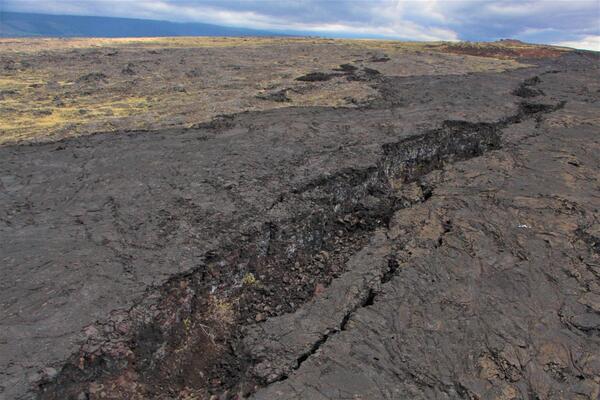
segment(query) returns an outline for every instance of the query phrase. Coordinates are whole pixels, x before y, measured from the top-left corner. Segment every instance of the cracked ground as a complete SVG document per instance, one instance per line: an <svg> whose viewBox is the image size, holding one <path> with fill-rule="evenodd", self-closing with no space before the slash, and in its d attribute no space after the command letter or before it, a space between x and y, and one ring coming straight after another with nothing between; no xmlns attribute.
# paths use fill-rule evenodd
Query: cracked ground
<svg viewBox="0 0 600 400"><path fill-rule="evenodd" d="M376 94L353 106L285 107L220 116L196 127L91 135L41 143L8 144L0 148L0 255L3 280L0 285L0 399L598 399L600 390L600 88L598 54L574 51L533 59L519 59L519 68L450 74L395 75L391 66L372 73L372 66L321 68L319 78L365 84ZM410 65L424 60L417 53L403 56Z"/></svg>

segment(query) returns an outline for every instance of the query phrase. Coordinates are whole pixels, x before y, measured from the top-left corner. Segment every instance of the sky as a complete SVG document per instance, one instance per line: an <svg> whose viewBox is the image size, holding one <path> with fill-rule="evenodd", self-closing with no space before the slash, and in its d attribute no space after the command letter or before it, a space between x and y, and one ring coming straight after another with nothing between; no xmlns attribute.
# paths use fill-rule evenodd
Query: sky
<svg viewBox="0 0 600 400"><path fill-rule="evenodd" d="M536 43L555 44L600 51L600 0L239 0L0 0L0 10L57 14L123 17L166 20L176 22L201 22L228 26L336 37L379 38L426 41L439 40L454 41L458 40L487 41L510 38Z"/></svg>

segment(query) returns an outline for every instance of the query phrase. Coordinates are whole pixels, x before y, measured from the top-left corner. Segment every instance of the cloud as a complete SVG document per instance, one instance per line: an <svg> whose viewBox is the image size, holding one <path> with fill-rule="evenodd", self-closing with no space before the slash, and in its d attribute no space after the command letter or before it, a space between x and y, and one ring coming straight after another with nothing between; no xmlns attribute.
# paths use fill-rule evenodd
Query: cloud
<svg viewBox="0 0 600 400"><path fill-rule="evenodd" d="M411 0L184 0L0 0L0 6L7 10L61 14L95 15L158 19L180 22L202 22L230 26L333 36L368 37L381 37L411 40L492 40L510 37L532 42L549 43L575 41L587 36L600 35L598 20L600 15L600 1L594 0Z"/></svg>
<svg viewBox="0 0 600 400"><path fill-rule="evenodd" d="M448 27L458 32L461 39L470 40L495 40L501 38L514 38L528 41L546 43L574 39L584 34L600 34L599 30L600 4L597 0L503 0L490 1L456 0L437 2L438 12L449 17Z"/></svg>
<svg viewBox="0 0 600 400"><path fill-rule="evenodd" d="M378 12L379 7L391 6L392 1L378 0L370 2L353 0L347 1L337 0L323 1L311 0L286 2L271 0L237 1L225 0L221 1L163 0L99 0L93 1L71 0L4 0L7 9L18 11L130 17L168 20L178 22L199 22L219 24L229 26L282 31L286 31L343 36L383 37L418 40L458 40L458 34L452 30L443 27L417 23L408 19L400 19L397 14L381 16Z"/></svg>
<svg viewBox="0 0 600 400"><path fill-rule="evenodd" d="M582 38L578 40L558 42L553 44L559 46L569 47L573 48L587 50L600 51L600 35L589 35Z"/></svg>

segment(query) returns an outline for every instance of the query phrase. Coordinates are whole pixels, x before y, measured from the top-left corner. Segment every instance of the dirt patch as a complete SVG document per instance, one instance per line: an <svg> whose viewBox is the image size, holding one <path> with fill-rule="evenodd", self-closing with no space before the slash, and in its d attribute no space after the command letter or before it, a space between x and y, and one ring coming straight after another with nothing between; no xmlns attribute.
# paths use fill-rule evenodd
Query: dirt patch
<svg viewBox="0 0 600 400"><path fill-rule="evenodd" d="M550 46L534 45L529 45L516 41L502 41L494 43L472 43L468 42L457 44L442 45L438 49L449 53L503 59L528 59L555 58L565 53L566 50Z"/></svg>
<svg viewBox="0 0 600 400"><path fill-rule="evenodd" d="M369 62L373 62L378 63L387 62L391 60L387 55L375 55L368 59Z"/></svg>
<svg viewBox="0 0 600 400"><path fill-rule="evenodd" d="M416 53L409 44L400 42L270 38L145 38L141 39L34 39L0 40L0 63L4 71L0 79L0 92L19 93L19 97L1 95L0 143L47 140L90 134L100 131L108 132L190 127L210 120L218 115L291 106L354 106L372 98L375 93L368 83L368 77L341 82L331 77L367 68L375 68L387 75L402 76L514 69L521 65L482 58L465 60L439 51ZM287 101L279 94L267 101L259 93L268 95L290 88ZM36 109L52 109L53 113L42 118L35 114ZM307 75L311 70L321 72L305 81L294 79ZM383 54L390 58L388 62L369 61ZM363 61L349 63L356 58ZM86 110L84 117L80 109Z"/></svg>
<svg viewBox="0 0 600 400"><path fill-rule="evenodd" d="M107 75L103 73L96 72L94 73L90 73L80 77L76 80L76 83L83 84L90 84L107 83L108 81L108 77Z"/></svg>
<svg viewBox="0 0 600 400"><path fill-rule="evenodd" d="M278 91L266 93L262 93L257 95L257 98L264 100L279 102L289 102L291 101L287 94L288 89L283 89Z"/></svg>

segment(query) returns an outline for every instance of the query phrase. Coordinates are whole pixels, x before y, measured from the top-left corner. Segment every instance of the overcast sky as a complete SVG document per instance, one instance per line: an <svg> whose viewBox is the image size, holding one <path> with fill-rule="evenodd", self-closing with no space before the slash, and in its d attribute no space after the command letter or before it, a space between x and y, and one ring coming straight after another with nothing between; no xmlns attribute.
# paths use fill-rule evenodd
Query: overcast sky
<svg viewBox="0 0 600 400"><path fill-rule="evenodd" d="M409 40L475 40L488 41L503 38L514 38L530 42L569 45L567 46L600 50L600 0L363 0L183 0L0 0L1 11L17 11L62 14L110 16L156 19L180 22L203 22L230 26L282 31L291 31L331 36L368 37L379 37Z"/></svg>

